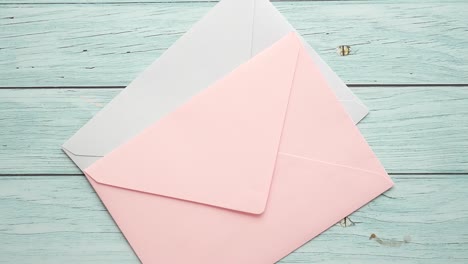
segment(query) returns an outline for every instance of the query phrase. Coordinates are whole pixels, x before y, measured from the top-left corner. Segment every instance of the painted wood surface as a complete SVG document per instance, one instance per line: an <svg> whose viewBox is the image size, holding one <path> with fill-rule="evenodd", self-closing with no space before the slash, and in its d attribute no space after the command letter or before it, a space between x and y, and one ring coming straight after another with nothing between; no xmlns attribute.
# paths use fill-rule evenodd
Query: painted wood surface
<svg viewBox="0 0 468 264"><path fill-rule="evenodd" d="M2 0L0 4L113 4L117 3L122 4L130 4L153 3L174 3L183 4L187 3L208 2L219 2L219 0L33 0ZM269 0L272 2L322 2L329 1L331 0ZM401 3L417 2L417 0L395 0L391 2ZM450 4L465 1L463 0L447 0L443 3ZM388 0L368 0L368 2L378 3L381 2L385 2ZM426 0L425 2L437 3L441 1L438 0ZM343 2L349 0L334 0L337 2Z"/></svg>
<svg viewBox="0 0 468 264"><path fill-rule="evenodd" d="M215 3L170 3L128 4L82 4L2 5L0 9L0 77L0 86L126 85L167 48L196 21L202 17ZM401 2L324 1L318 2L278 2L274 4L347 83L464 83L468 72L466 56L468 21L468 2L442 3ZM352 45L352 55L342 57L337 54L335 48L340 45Z"/></svg>
<svg viewBox="0 0 468 264"><path fill-rule="evenodd" d="M403 263L468 263L468 208L465 203L468 199L468 175L441 175L418 178L394 175L395 187L349 217L347 226L338 224L285 258L281 263L386 263L390 262ZM2 243L0 250L0 262L15 263L138 263L137 259L84 177L2 177L0 187L0 235ZM368 239L373 233L377 235L377 239Z"/></svg>
<svg viewBox="0 0 468 264"><path fill-rule="evenodd" d="M353 90L369 107L372 113L358 126L395 180L396 187L350 216L353 226L348 222L335 226L284 259L281 263L468 263L468 257L468 160L468 90L467 15L468 5L467 1L419 1L401 0L391 1L359 1L278 2L274 3L347 83L375 84L374 87L355 86ZM167 0L5 0L0 2L0 239L0 263L138 263L137 259L86 180L60 150L60 145L122 89L102 89L98 86L124 86L159 55L212 6L215 2ZM352 56L340 57L335 53L335 46L349 43L353 49ZM426 84L465 84L466 85L430 87ZM63 86L96 86L95 89L77 89ZM402 87L381 87L391 83L410 84ZM36 89L40 86L52 86L58 89ZM32 89L4 89L12 86ZM378 237L368 239L374 233Z"/></svg>
<svg viewBox="0 0 468 264"><path fill-rule="evenodd" d="M468 173L468 156L464 154L468 148L468 89L458 89L454 87L396 87L380 88L371 87L352 89L370 109L370 113L358 126L388 171L392 173L412 172L423 173L457 172ZM47 174L75 174L80 172L60 149L61 145L118 93L120 89L1 89L0 93L0 111L2 115L0 123L0 172L4 174L32 173Z"/></svg>

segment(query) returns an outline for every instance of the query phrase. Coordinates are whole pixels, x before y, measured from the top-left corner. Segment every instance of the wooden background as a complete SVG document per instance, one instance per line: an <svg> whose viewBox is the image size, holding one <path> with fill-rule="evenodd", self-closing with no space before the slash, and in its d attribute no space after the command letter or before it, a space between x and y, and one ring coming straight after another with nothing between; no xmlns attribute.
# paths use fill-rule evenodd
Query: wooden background
<svg viewBox="0 0 468 264"><path fill-rule="evenodd" d="M468 263L468 3L464 1L398 1L283 1L273 3L366 104L372 112L358 126L396 183L394 188L349 217L346 223L338 224L285 258L281 263ZM216 3L199 1L104 0L0 0L0 263L139 263L123 237L81 173L61 151L60 145L88 120ZM352 45L352 55L341 57L334 50L339 45ZM374 233L377 239L368 239Z"/></svg>

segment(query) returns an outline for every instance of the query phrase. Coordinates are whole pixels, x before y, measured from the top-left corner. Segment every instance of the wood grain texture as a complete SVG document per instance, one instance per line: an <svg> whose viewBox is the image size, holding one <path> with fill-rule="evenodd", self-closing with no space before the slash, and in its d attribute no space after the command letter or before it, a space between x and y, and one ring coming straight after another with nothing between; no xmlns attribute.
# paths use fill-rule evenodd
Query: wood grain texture
<svg viewBox="0 0 468 264"><path fill-rule="evenodd" d="M388 171L392 173L411 172L415 173L460 172L468 172L468 156L464 154L468 148L468 89L459 89L452 87L373 88L358 88L352 89L372 111L359 125L363 134ZM121 89L2 89L0 95L0 173L5 174L31 173L48 174L67 174L80 172L60 149L61 145L78 129L118 93Z"/></svg>
<svg viewBox="0 0 468 264"><path fill-rule="evenodd" d="M0 86L58 86L81 85L126 85L209 10L216 3L159 3L141 4L83 4L3 5L0 9ZM276 2L275 5L347 83L465 83L468 75L467 52L468 40L465 36L468 29L467 2L441 3L415 3L411 1L400 1L395 3L350 1L334 2ZM335 47L344 44L352 46L352 55L343 57L336 54Z"/></svg>
<svg viewBox="0 0 468 264"><path fill-rule="evenodd" d="M0 241L0 263L138 263L137 258L85 179L79 176L80 172L60 149L60 145L122 89L75 89L62 86L125 86L216 3L202 0L30 0L0 0ZM373 87L352 89L370 109L370 115L358 126L389 172L394 174L395 187L349 217L356 224L348 227L335 226L285 258L281 263L468 263L468 154L468 87L421 87ZM468 83L468 65L467 61L468 1L414 1L410 0L384 1L360 1L278 2L274 4L307 39L338 74L348 83L384 84L389 83L427 84L434 83ZM342 44L352 45L352 56L341 57L336 54L335 47ZM1 89L8 86L21 87L55 86L60 89ZM373 232L378 238L368 240Z"/></svg>
<svg viewBox="0 0 468 264"><path fill-rule="evenodd" d="M395 176L395 187L349 217L356 224L348 227L336 225L285 258L281 263L386 263L390 262L405 263L468 263L468 209L465 205L468 200L468 175L456 176L443 175L439 177L409 178ZM114 223L84 177L0 177L0 236L2 243L0 250L0 263L138 263L137 259ZM376 234L382 244L369 238L372 233Z"/></svg>
<svg viewBox="0 0 468 264"><path fill-rule="evenodd" d="M0 4L113 4L117 3L122 4L129 4L152 3L173 3L182 4L198 2L219 2L219 0L2 0ZM298 2L305 1L312 2L310 1L318 2L331 1L329 0L269 0L272 2ZM463 0L447 0L443 3L455 3L465 1ZM391 2L396 2L400 3L402 2L406 3L410 1L417 2L413 0L395 0ZM384 2L388 0L370 0L367 2L375 2L373 3ZM434 3L441 2L438 0L426 0L425 3L430 2ZM349 0L335 0L335 2L340 2L347 1Z"/></svg>
<svg viewBox="0 0 468 264"><path fill-rule="evenodd" d="M4 2L0 2L0 5L5 4L118 4L130 4L153 3L169 3L184 4L188 3L209 2L219 2L219 0L33 0L30 1L26 0L1 0ZM286 2L307 1L328 1L326 0L269 0L272 2Z"/></svg>

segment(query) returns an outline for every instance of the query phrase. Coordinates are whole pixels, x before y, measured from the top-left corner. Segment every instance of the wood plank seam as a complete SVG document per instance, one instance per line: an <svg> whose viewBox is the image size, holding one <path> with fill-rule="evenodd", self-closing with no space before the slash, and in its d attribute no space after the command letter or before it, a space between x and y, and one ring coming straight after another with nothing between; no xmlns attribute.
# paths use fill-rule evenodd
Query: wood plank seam
<svg viewBox="0 0 468 264"><path fill-rule="evenodd" d="M0 177L8 177L29 176L39 177L48 176L46 177L53 176L65 176L69 177L72 176L76 176L80 177L85 175L81 173L16 173L18 174L12 173L0 173ZM392 172L388 173L388 175L393 176L430 176L451 175L458 175L463 176L468 174L468 171L464 172L429 172L425 173L409 172ZM422 177L417 177L420 178Z"/></svg>
<svg viewBox="0 0 468 264"><path fill-rule="evenodd" d="M468 83L452 83L454 84L446 83L426 83L404 84L355 84L351 83L346 85L351 88L361 88L378 87L382 88L403 87L452 87L457 88L464 87L468 87ZM121 86L117 85L113 86L94 86L90 85L88 86L15 86L0 86L0 89L122 89L127 87L125 86Z"/></svg>

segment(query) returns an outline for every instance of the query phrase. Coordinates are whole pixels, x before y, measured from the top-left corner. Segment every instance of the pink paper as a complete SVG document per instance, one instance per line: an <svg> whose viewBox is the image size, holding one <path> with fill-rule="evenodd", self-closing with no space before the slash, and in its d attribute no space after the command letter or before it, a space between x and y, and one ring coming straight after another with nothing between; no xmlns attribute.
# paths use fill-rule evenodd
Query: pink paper
<svg viewBox="0 0 468 264"><path fill-rule="evenodd" d="M295 34L291 33L193 98L165 117L85 170L86 175L142 262L152 263L274 263L391 187L393 183L368 145L340 104Z"/></svg>

